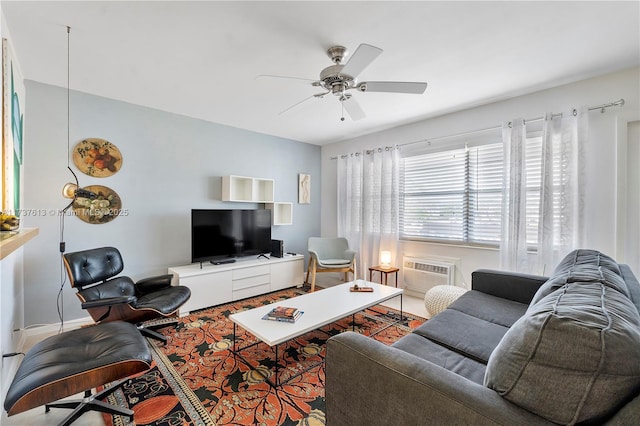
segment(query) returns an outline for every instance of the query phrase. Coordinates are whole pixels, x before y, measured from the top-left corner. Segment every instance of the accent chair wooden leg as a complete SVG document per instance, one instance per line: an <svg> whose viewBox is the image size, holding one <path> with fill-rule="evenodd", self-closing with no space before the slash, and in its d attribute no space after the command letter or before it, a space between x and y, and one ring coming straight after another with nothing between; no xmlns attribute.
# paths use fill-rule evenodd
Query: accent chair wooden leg
<svg viewBox="0 0 640 426"><path fill-rule="evenodd" d="M309 291L314 292L315 290L316 272L316 262L312 260L311 265L312 273L311 290Z"/></svg>
<svg viewBox="0 0 640 426"><path fill-rule="evenodd" d="M309 277L311 266L312 259L310 255L307 267L307 271L305 280L305 284L308 283L309 283Z"/></svg>

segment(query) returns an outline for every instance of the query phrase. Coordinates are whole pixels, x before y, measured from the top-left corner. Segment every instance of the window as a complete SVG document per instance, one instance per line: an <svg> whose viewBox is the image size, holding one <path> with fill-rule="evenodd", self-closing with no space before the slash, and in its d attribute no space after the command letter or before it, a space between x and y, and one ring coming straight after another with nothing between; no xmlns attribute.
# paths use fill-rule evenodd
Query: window
<svg viewBox="0 0 640 426"><path fill-rule="evenodd" d="M460 243L472 245L498 246L500 242L503 174L503 145L494 137L486 143L452 149L408 155L401 159L400 235L402 239ZM531 246L536 244L541 180L541 138L536 134L527 139L527 202L527 241Z"/></svg>

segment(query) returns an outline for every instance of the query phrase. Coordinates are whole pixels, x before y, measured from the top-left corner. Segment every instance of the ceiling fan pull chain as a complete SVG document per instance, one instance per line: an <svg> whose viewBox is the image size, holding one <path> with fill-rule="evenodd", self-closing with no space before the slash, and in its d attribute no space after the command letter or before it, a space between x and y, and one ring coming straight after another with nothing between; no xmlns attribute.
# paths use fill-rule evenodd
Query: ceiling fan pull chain
<svg viewBox="0 0 640 426"><path fill-rule="evenodd" d="M342 110L341 119L339 120L344 121L345 121L344 112L344 96L342 96L341 99L341 106Z"/></svg>

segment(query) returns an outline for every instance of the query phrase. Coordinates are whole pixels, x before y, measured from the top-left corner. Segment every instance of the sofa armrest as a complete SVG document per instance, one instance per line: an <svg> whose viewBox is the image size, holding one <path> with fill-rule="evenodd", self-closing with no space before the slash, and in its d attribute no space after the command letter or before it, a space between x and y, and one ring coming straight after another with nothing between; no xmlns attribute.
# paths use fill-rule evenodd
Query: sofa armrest
<svg viewBox="0 0 640 426"><path fill-rule="evenodd" d="M472 272L472 289L501 298L507 299L526 304L530 304L533 297L542 284L548 280L548 277L536 275L527 274L485 269L481 269Z"/></svg>
<svg viewBox="0 0 640 426"><path fill-rule="evenodd" d="M329 339L327 343L326 366L326 425L377 425L462 424L485 425L506 424L551 425L547 421L505 400L494 391L436 365L400 350L353 332L346 332Z"/></svg>

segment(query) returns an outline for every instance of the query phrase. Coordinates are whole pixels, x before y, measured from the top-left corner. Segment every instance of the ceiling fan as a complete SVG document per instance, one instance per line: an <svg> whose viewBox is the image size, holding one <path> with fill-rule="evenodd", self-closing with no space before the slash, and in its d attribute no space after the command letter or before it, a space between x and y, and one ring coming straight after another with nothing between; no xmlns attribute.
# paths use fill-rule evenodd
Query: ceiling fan
<svg viewBox="0 0 640 426"><path fill-rule="evenodd" d="M356 50L346 63L342 63L348 50L343 46L334 46L325 51L334 64L325 68L321 71L319 80L313 80L301 78L270 75L263 75L259 77L295 79L309 82L312 86L324 89L324 91L310 96L280 112L280 115L285 113L311 99L318 98L331 94L337 97L341 103L343 112L340 120L344 121L344 111L345 109L352 120L356 121L364 118L365 114L350 91L369 92L379 92L417 94L422 94L426 89L427 83L421 82L370 81L366 82L358 82L356 77L384 51L380 48L367 44L360 44Z"/></svg>

